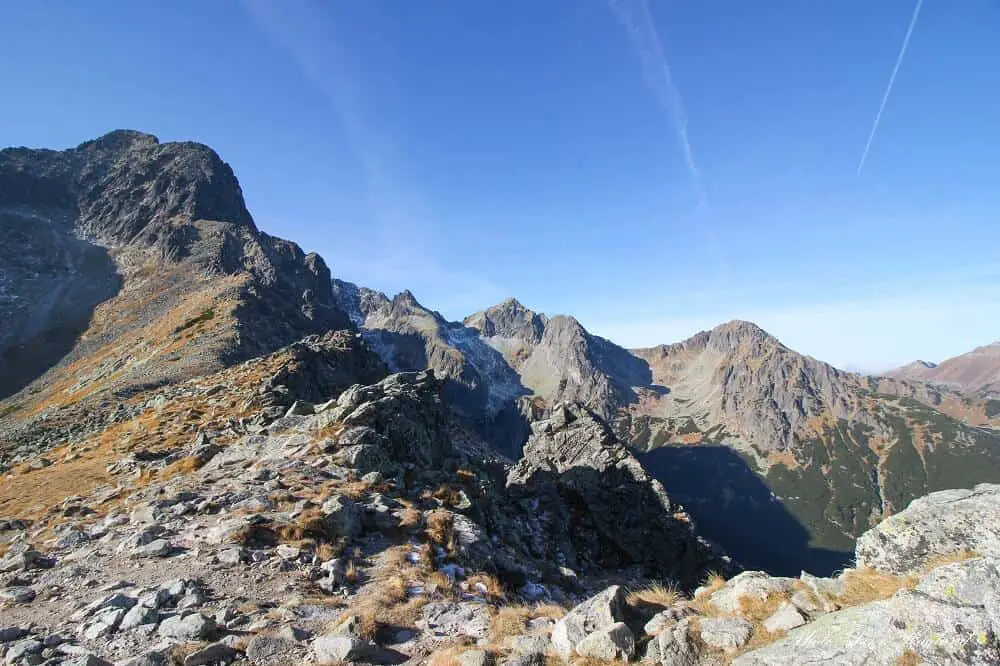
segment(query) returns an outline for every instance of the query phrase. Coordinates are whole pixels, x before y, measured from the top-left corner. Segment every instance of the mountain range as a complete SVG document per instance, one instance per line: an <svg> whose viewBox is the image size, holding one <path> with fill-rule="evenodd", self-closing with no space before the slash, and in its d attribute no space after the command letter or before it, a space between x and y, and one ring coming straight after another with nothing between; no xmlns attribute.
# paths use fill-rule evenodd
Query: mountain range
<svg viewBox="0 0 1000 666"><path fill-rule="evenodd" d="M967 353L947 359L939 363L932 363L919 360L889 372L889 376L952 387L963 391L987 395L1000 392L1000 341L977 348ZM1000 412L1000 401L992 407Z"/></svg>
<svg viewBox="0 0 1000 666"><path fill-rule="evenodd" d="M117 131L64 152L18 148L0 151L0 316L6 323L0 334L0 464L7 468L45 449L127 417L126 399L269 353L307 335L355 328L392 372L434 370L452 412L503 457L516 462L536 423L550 418L559 405L578 405L606 423L689 511L706 534L743 562L772 569L794 569L814 555L833 566L865 530L930 491L1000 479L1000 410L987 393L996 382L999 347L987 347L935 366L908 367L879 378L846 372L792 350L751 322L730 321L680 342L631 351L590 333L572 316L538 314L512 298L452 323L405 291L393 297L333 277L321 257L257 229L231 168L206 145L159 142L155 137L132 131ZM780 525L795 538L775 537L760 525Z"/></svg>

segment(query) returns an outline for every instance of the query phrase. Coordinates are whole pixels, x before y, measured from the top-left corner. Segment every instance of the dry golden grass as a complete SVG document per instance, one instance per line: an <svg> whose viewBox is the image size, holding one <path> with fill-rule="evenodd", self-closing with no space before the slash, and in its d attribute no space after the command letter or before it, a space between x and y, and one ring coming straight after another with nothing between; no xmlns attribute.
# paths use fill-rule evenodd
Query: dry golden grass
<svg viewBox="0 0 1000 666"><path fill-rule="evenodd" d="M912 589L917 583L919 579L915 576L907 576L895 575L881 572L869 567L848 570L844 576L845 590L836 600L840 606L854 606L889 598L901 589Z"/></svg>
<svg viewBox="0 0 1000 666"><path fill-rule="evenodd" d="M357 584L361 578L361 572L354 560L348 562L345 568L345 572L344 577L346 581L352 584Z"/></svg>
<svg viewBox="0 0 1000 666"><path fill-rule="evenodd" d="M674 587L657 583L630 592L626 599L627 604L631 606L647 605L656 606L663 608L668 608L676 604L684 599L683 595Z"/></svg>
<svg viewBox="0 0 1000 666"><path fill-rule="evenodd" d="M339 556L343 552L344 544L341 540L335 543L324 542L320 543L315 546L315 552L318 558L323 561L326 561Z"/></svg>
<svg viewBox="0 0 1000 666"><path fill-rule="evenodd" d="M925 661L915 652L911 649L907 648L896 661L896 666L918 666Z"/></svg>
<svg viewBox="0 0 1000 666"><path fill-rule="evenodd" d="M199 456L187 456L176 461L166 468L160 476L163 481L184 474L188 474L198 470L205 465L206 460Z"/></svg>
<svg viewBox="0 0 1000 666"><path fill-rule="evenodd" d="M344 430L346 426L341 423L332 423L323 427L316 431L313 436L315 440L330 439L337 439Z"/></svg>
<svg viewBox="0 0 1000 666"><path fill-rule="evenodd" d="M717 614L718 611L710 601L711 596L725 585L726 579L720 574L716 572L710 572L702 586L703 590L695 597L688 602L688 606L699 614L709 616Z"/></svg>
<svg viewBox="0 0 1000 666"><path fill-rule="evenodd" d="M566 615L566 609L555 604L542 604L536 605L512 604L499 607L491 619L490 637L493 642L500 642L505 638L525 633L529 620L545 617L558 620Z"/></svg>
<svg viewBox="0 0 1000 666"><path fill-rule="evenodd" d="M925 574L939 567L969 560L981 556L976 551L968 549L964 549L952 553L936 556L928 560L920 570L921 574Z"/></svg>
<svg viewBox="0 0 1000 666"><path fill-rule="evenodd" d="M499 579L492 575L484 573L476 573L467 577L466 580L470 590L476 590L480 587L484 587L486 591L485 595L487 599L493 602L500 602L506 598L506 591Z"/></svg>
<svg viewBox="0 0 1000 666"><path fill-rule="evenodd" d="M425 534L430 542L439 546L450 552L454 551L455 544L455 540L453 528L453 515L448 511L439 509L431 512L426 519L426 527Z"/></svg>
<svg viewBox="0 0 1000 666"><path fill-rule="evenodd" d="M96 449L86 452L85 456L69 462L61 463L19 474L4 474L0 479L0 515L33 520L41 520L50 509L70 496L77 495L86 496L99 486L111 483L113 478L108 474L106 467L114 459L106 449Z"/></svg>
<svg viewBox="0 0 1000 666"><path fill-rule="evenodd" d="M461 647L454 646L437 650L431 654L427 662L428 666L462 666L458 658L461 653L465 650Z"/></svg>
<svg viewBox="0 0 1000 666"><path fill-rule="evenodd" d="M790 600L791 593L775 593L762 600L758 597L747 596L740 599L738 603L740 614L753 624L753 632L749 642L729 657L731 658L771 643L782 638L787 633L783 631L769 632L764 626L764 622L784 603Z"/></svg>
<svg viewBox="0 0 1000 666"><path fill-rule="evenodd" d="M382 628L414 627L420 616L420 609L429 602L425 596L408 598L406 583L401 576L391 575L384 577L380 577L364 588L352 605L342 618L350 614L358 615L361 620L360 634L364 638L374 641Z"/></svg>
<svg viewBox="0 0 1000 666"><path fill-rule="evenodd" d="M452 484L441 484L434 492L426 491L421 495L425 499L433 498L438 500L446 506L453 507L460 505L462 501L462 489Z"/></svg>
<svg viewBox="0 0 1000 666"><path fill-rule="evenodd" d="M441 571L436 571L425 577L423 582L427 591L432 594L448 600L456 600L458 595L454 585L454 581Z"/></svg>
<svg viewBox="0 0 1000 666"><path fill-rule="evenodd" d="M422 512L411 506L405 508L402 512L400 518L400 527L407 530L415 530L421 526L423 518Z"/></svg>
<svg viewBox="0 0 1000 666"><path fill-rule="evenodd" d="M336 493L345 497L353 501L359 501L368 493L372 486L368 482L361 480L345 481L336 487Z"/></svg>
<svg viewBox="0 0 1000 666"><path fill-rule="evenodd" d="M460 666L459 656L466 652L482 648L478 648L474 645L453 645L448 647L437 650L431 654L427 662L428 666Z"/></svg>
<svg viewBox="0 0 1000 666"><path fill-rule="evenodd" d="M508 637L519 635L525 633L529 621L533 619L532 608L526 605L510 605L499 608L491 620L490 637L494 642L499 642Z"/></svg>
<svg viewBox="0 0 1000 666"><path fill-rule="evenodd" d="M717 572L710 572L707 577L703 585L708 588L710 592L714 592L722 588L726 582L726 578L721 574Z"/></svg>
<svg viewBox="0 0 1000 666"><path fill-rule="evenodd" d="M170 666L183 666L187 657L202 648L202 644L195 642L189 642L175 645L170 650L168 658Z"/></svg>
<svg viewBox="0 0 1000 666"><path fill-rule="evenodd" d="M569 666L608 666L608 662L602 660L594 657L585 657L577 655L573 655L568 662Z"/></svg>
<svg viewBox="0 0 1000 666"><path fill-rule="evenodd" d="M251 641L255 635L253 634L246 634L240 636L234 637L231 644L233 648L241 652L245 652Z"/></svg>

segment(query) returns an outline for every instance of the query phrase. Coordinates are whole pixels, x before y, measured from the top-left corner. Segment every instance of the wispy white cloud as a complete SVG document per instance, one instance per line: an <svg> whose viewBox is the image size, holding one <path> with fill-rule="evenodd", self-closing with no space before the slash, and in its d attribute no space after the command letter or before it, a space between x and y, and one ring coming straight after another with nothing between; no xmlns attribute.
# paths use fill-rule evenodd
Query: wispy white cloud
<svg viewBox="0 0 1000 666"><path fill-rule="evenodd" d="M309 0L242 0L246 12L268 40L286 52L302 77L326 100L363 173L366 186L365 198L374 226L365 226L363 234L333 233L329 247L319 248L337 276L391 292L409 288L430 307L459 311L479 307L480 299L506 296L502 288L471 272L447 267L450 262L439 256L443 240L433 213L409 172L389 132L379 121L377 110L366 104L360 74L363 66L352 61L350 52L338 34L333 4ZM361 226L360 221L344 221L345 226Z"/></svg>
<svg viewBox="0 0 1000 666"><path fill-rule="evenodd" d="M688 223L701 234L709 262L713 265L715 286L727 285L729 278L729 262L723 245L711 220L712 211L701 170L695 158L688 129L688 119L685 106L651 14L647 0L607 0L609 7L626 32L631 48L639 62L644 83L672 124L696 198L696 209Z"/></svg>
<svg viewBox="0 0 1000 666"><path fill-rule="evenodd" d="M668 115L674 127L687 170L690 175L697 198L698 213L707 213L710 207L700 170L696 162L689 135L687 117L683 101L654 23L646 0L608 0L609 6L627 33L632 48L640 63L645 84Z"/></svg>
<svg viewBox="0 0 1000 666"><path fill-rule="evenodd" d="M917 0L909 25L882 98L857 169L857 176L861 174L880 123L883 112L886 106L898 72L906 52L924 0Z"/></svg>

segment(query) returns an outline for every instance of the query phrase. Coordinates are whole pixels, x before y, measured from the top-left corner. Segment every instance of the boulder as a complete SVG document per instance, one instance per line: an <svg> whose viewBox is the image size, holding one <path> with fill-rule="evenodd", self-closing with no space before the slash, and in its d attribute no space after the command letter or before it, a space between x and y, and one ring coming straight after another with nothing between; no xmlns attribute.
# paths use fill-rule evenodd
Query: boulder
<svg viewBox="0 0 1000 666"><path fill-rule="evenodd" d="M742 618L731 617L723 618L701 618L700 623L700 634L703 642L708 646L722 649L728 652L733 652L747 643L752 635L754 626L748 621Z"/></svg>
<svg viewBox="0 0 1000 666"><path fill-rule="evenodd" d="M712 605L724 613L729 614L737 613L740 607L741 600L746 599L765 600L772 594L789 592L792 588L793 579L773 577L764 572L758 571L748 571L739 574L726 582L723 587L711 595L710 600Z"/></svg>
<svg viewBox="0 0 1000 666"><path fill-rule="evenodd" d="M450 415L441 398L443 382L435 378L432 369L421 372L406 372L394 374L371 386L355 385L343 392L338 399L336 408L326 413L350 426L368 426L384 437L387 453L395 462L411 462L427 468L438 468L444 457L452 451L449 429Z"/></svg>
<svg viewBox="0 0 1000 666"><path fill-rule="evenodd" d="M6 643L18 640L28 635L29 631L25 628L14 626L8 626L6 627L0 627L0 643Z"/></svg>
<svg viewBox="0 0 1000 666"><path fill-rule="evenodd" d="M289 655L295 654L297 643L290 639L262 634L256 634L246 646L246 656L248 661L257 664L268 664L279 663L283 659L287 659Z"/></svg>
<svg viewBox="0 0 1000 666"><path fill-rule="evenodd" d="M167 557L172 551L172 547L169 540L160 538L162 539L156 539L146 544L140 545L133 549L130 554L130 558L137 559Z"/></svg>
<svg viewBox="0 0 1000 666"><path fill-rule="evenodd" d="M460 666L490 666L493 662L492 655L488 651L480 649L472 649L461 653L455 658Z"/></svg>
<svg viewBox="0 0 1000 666"><path fill-rule="evenodd" d="M429 604L423 608L422 623L426 629L434 635L453 637L464 636L477 639L485 637L489 631L490 621L489 609L484 604L476 602L462 602L456 603L439 602Z"/></svg>
<svg viewBox="0 0 1000 666"><path fill-rule="evenodd" d="M635 652L635 640L632 632L625 623L619 622L607 627L590 633L576 645L575 650L577 654L584 657L598 659L604 661L620 660L627 661L633 657Z"/></svg>
<svg viewBox="0 0 1000 666"><path fill-rule="evenodd" d="M34 589L29 586L16 585L3 588L0 588L0 601L5 601L16 604L20 604L29 603L35 599L36 593Z"/></svg>
<svg viewBox="0 0 1000 666"><path fill-rule="evenodd" d="M691 637L691 618L684 618L668 630L662 630L648 642L645 661L663 666L695 666L699 660L698 650L695 642Z"/></svg>
<svg viewBox="0 0 1000 666"><path fill-rule="evenodd" d="M148 607L138 603L126 612L118 628L122 631L130 630L142 625L155 624L159 622L159 612L154 608Z"/></svg>
<svg viewBox="0 0 1000 666"><path fill-rule="evenodd" d="M184 666L213 666L220 663L228 663L236 658L240 654L237 650L223 642L217 642L211 644L188 655L183 662Z"/></svg>
<svg viewBox="0 0 1000 666"><path fill-rule="evenodd" d="M215 632L217 628L213 619L201 613L191 612L169 617L163 620L158 627L159 636L181 640L201 640L211 637Z"/></svg>
<svg viewBox="0 0 1000 666"><path fill-rule="evenodd" d="M575 607L554 625L551 637L552 646L556 653L564 659L568 659L573 655L577 644L593 632L611 627L624 620L625 598L623 589L616 585L608 588Z"/></svg>
<svg viewBox="0 0 1000 666"><path fill-rule="evenodd" d="M8 573L17 571L21 571L32 568L39 564L42 559L41 553L34 549L26 542L21 541L14 544L3 557L0 557L0 573Z"/></svg>
<svg viewBox="0 0 1000 666"><path fill-rule="evenodd" d="M355 637L340 635L324 635L315 639L312 645L314 653L319 664L339 664L345 662L360 661L368 659L376 652L376 646L369 642Z"/></svg>
<svg viewBox="0 0 1000 666"><path fill-rule="evenodd" d="M806 621L796 606L789 602L785 602L771 615L764 621L763 625L766 631L773 633L787 631L805 624Z"/></svg>
<svg viewBox="0 0 1000 666"><path fill-rule="evenodd" d="M844 609L824 615L810 623L790 631L785 638L741 656L734 661L735 666L784 666L797 663L834 663L846 666L868 664L897 664L904 658L919 657L921 662L933 664L959 663L984 665L1000 663L999 625L1000 575L998 560L981 558L940 567L924 578L914 590L902 590L889 599Z"/></svg>
<svg viewBox="0 0 1000 666"><path fill-rule="evenodd" d="M545 636L530 634L523 634L514 636L505 639L505 644L512 653L520 655L533 654L538 654L544 656L548 650L550 643L549 639Z"/></svg>
<svg viewBox="0 0 1000 666"><path fill-rule="evenodd" d="M85 626L81 632L84 637L89 640L93 640L115 633L127 612L122 608L108 607L98 611Z"/></svg>
<svg viewBox="0 0 1000 666"><path fill-rule="evenodd" d="M33 638L28 638L13 643L7 646L4 656L5 664L16 664L25 663L34 664L41 663L41 660L32 660L23 662L20 660L28 660L30 657L41 654L44 648L43 643Z"/></svg>
<svg viewBox="0 0 1000 666"><path fill-rule="evenodd" d="M1000 485L980 484L971 489L939 491L912 501L908 508L888 518L861 536L856 543L856 561L858 567L870 567L898 574L920 571L936 558L970 551L981 556L1000 557Z"/></svg>
<svg viewBox="0 0 1000 666"><path fill-rule="evenodd" d="M361 533L363 512L357 504L347 498L335 495L325 501L321 508L324 515L324 521L330 531L337 536L352 537Z"/></svg>

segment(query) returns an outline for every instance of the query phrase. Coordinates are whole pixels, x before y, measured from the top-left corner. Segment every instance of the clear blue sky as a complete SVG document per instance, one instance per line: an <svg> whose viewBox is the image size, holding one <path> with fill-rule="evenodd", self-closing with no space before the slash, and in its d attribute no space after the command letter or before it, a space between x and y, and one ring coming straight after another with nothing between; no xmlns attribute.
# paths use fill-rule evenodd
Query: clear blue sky
<svg viewBox="0 0 1000 666"><path fill-rule="evenodd" d="M1000 337L1000 6L991 0L925 1L862 174L856 169L914 8L912 0L762 0L648 0L619 0L617 11L604 0L290 0L20 3L0 0L0 144L62 148L123 126L152 132L164 140L192 139L208 143L234 166L258 226L323 254L335 275L392 293L408 287L426 304L455 319L513 294L539 311L572 313L591 329L629 346L671 342L730 318L751 318L799 350L843 366L877 369L919 357L935 361ZM678 129L680 108L686 118L688 160Z"/></svg>

